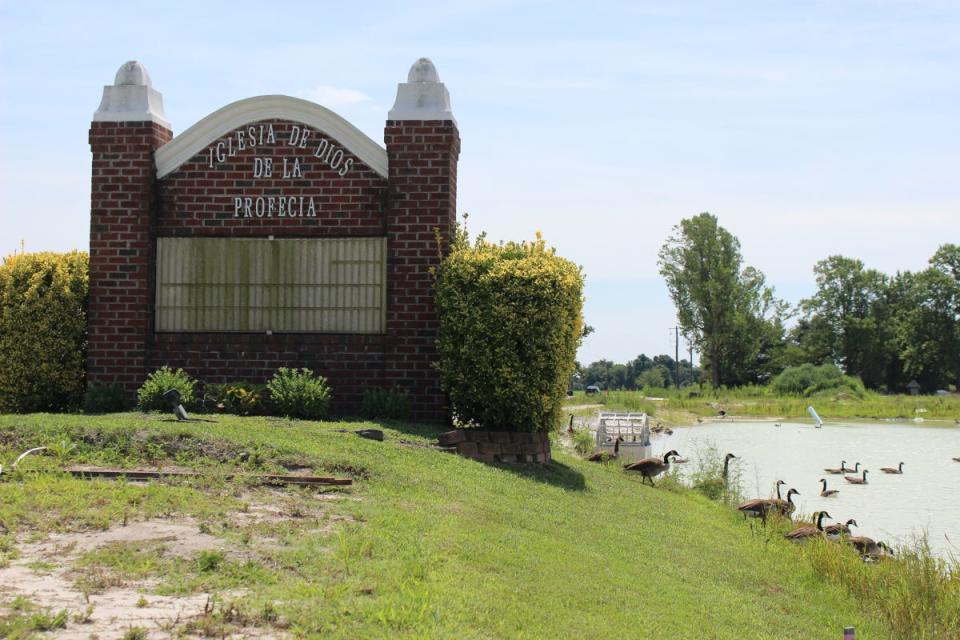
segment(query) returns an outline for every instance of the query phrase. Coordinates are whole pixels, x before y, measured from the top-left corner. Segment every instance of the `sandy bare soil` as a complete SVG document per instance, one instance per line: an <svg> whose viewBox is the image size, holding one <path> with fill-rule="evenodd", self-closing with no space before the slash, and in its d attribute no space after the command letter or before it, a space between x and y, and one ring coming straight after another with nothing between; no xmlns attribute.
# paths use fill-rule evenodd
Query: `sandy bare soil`
<svg viewBox="0 0 960 640"><path fill-rule="evenodd" d="M97 593L83 593L76 583L77 574L74 564L82 554L119 543L129 544L140 550L155 550L168 556L193 557L202 551L219 551L230 557L249 557L252 551L236 549L223 539L203 532L198 521L190 517L144 520L104 530L69 533L52 533L39 540L32 540L29 534L22 536L17 545L18 557L0 571L0 601L9 602L20 595L36 606L56 612L66 609L71 615L66 629L48 633L44 637L109 640L120 638L133 626L147 630L147 637L153 639L178 637L175 630L192 619L201 617L211 605L212 594L198 593L185 596L162 596L152 593L155 581L122 579L122 583ZM240 527L278 522L292 517L284 500L264 502L251 502L248 509L234 514L234 525ZM288 637L273 629L246 629L237 630L230 638L256 638L279 639ZM253 547L272 545L270 539L259 539ZM237 592L215 596L221 599L243 595ZM0 606L0 614L9 613Z"/></svg>

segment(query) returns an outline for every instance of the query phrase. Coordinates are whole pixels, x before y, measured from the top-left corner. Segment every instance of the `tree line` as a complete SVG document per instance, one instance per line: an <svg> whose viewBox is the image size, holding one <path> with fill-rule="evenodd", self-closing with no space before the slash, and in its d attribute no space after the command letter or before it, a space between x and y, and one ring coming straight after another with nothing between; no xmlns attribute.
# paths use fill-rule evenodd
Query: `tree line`
<svg viewBox="0 0 960 640"><path fill-rule="evenodd" d="M675 387L678 374L681 387L700 383L702 373L700 369L692 366L688 360L682 359L678 362L669 355L659 355L652 358L642 354L633 360L623 363L617 363L607 360L601 360L591 363L585 367L577 361L572 388L579 391L587 386L594 385L602 389L621 390L630 390Z"/></svg>
<svg viewBox="0 0 960 640"><path fill-rule="evenodd" d="M817 285L815 294L793 306L778 298L760 270L743 264L739 240L719 224L716 217L706 212L677 224L659 252L659 267L677 311L682 333L700 354L705 374L715 387L765 383L788 366L834 363L848 375L859 377L868 388L902 392L913 379L927 392L960 384L960 245L943 243L929 260L927 269L917 272L897 272L891 276L866 267L859 259L837 255L818 261L813 269Z"/></svg>

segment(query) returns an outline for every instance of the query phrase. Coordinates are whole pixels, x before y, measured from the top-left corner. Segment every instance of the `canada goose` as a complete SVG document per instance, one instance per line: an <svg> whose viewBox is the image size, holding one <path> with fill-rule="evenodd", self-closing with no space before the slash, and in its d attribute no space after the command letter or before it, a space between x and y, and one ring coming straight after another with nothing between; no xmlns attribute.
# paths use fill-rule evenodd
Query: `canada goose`
<svg viewBox="0 0 960 640"><path fill-rule="evenodd" d="M844 476L844 479L848 482L852 484L863 485L868 484L866 477L868 470L864 469L862 473L862 477L858 477Z"/></svg>
<svg viewBox="0 0 960 640"><path fill-rule="evenodd" d="M771 501L771 510L777 511L781 516L786 517L790 516L795 510L796 506L792 500L792 495L800 495L800 492L795 489L791 488L788 492L785 500L777 500Z"/></svg>
<svg viewBox="0 0 960 640"><path fill-rule="evenodd" d="M702 424L703 421L701 417L698 416L697 419L696 418L698 424Z"/></svg>
<svg viewBox="0 0 960 640"><path fill-rule="evenodd" d="M822 489L820 493L820 497L833 497L838 496L839 490L827 488L827 483L826 479L822 478L819 480L822 484Z"/></svg>
<svg viewBox="0 0 960 640"><path fill-rule="evenodd" d="M677 457L679 452L671 450L664 455L662 459L655 457L646 458L624 465L625 471L638 472L642 475L642 480L650 480L651 486L655 486L653 480L654 477L661 474L669 468L670 460L671 456Z"/></svg>
<svg viewBox="0 0 960 640"><path fill-rule="evenodd" d="M897 468L884 467L880 469L882 473L893 474L903 474L903 468L904 462L901 461Z"/></svg>
<svg viewBox="0 0 960 640"><path fill-rule="evenodd" d="M780 427L782 426L781 423L776 423L775 422L774 427Z"/></svg>
<svg viewBox="0 0 960 640"><path fill-rule="evenodd" d="M851 544L860 554L866 560L878 560L887 555L892 556L893 552L891 548L882 542L877 542L870 538L865 536L851 536L845 538L845 541Z"/></svg>
<svg viewBox="0 0 960 640"><path fill-rule="evenodd" d="M797 528L785 534L784 537L790 540L802 542L812 538L824 535L824 529L821 523L825 517L832 517L825 511L820 511L816 516L816 526L806 525Z"/></svg>
<svg viewBox="0 0 960 640"><path fill-rule="evenodd" d="M672 429L668 428L664 428L664 433L669 436L674 434L672 433L674 433Z"/></svg>
<svg viewBox="0 0 960 640"><path fill-rule="evenodd" d="M953 461L960 462L960 457L955 457L951 459L955 460Z"/></svg>
<svg viewBox="0 0 960 640"><path fill-rule="evenodd" d="M745 517L765 517L772 499L762 498L757 498L742 503L736 508L743 513ZM775 488L776 490L776 501L782 500L780 489L781 486L787 484L782 480L777 480Z"/></svg>
<svg viewBox="0 0 960 640"><path fill-rule="evenodd" d="M842 535L847 536L850 534L850 526L859 526L855 519L849 519L844 523L840 523L829 525L824 529L828 539L834 540L839 539Z"/></svg>
<svg viewBox="0 0 960 640"><path fill-rule="evenodd" d="M844 473L856 473L859 471L860 463L856 461L854 468L852 469L848 468L844 468Z"/></svg>
<svg viewBox="0 0 960 640"><path fill-rule="evenodd" d="M843 460L840 468L825 468L824 470L826 473L838 475L846 472L846 462L847 461Z"/></svg>
<svg viewBox="0 0 960 640"><path fill-rule="evenodd" d="M727 453L724 460L724 465L722 475L724 482L726 482L728 478L729 464L731 459L736 459L734 458L738 457L731 453Z"/></svg>
<svg viewBox="0 0 960 640"><path fill-rule="evenodd" d="M587 461L596 462L605 462L609 460L613 460L618 458L620 441L623 439L620 435L615 439L614 446L614 450L612 454L602 451L598 451L586 458Z"/></svg>
<svg viewBox="0 0 960 640"><path fill-rule="evenodd" d="M779 498L773 499L766 499L760 498L747 501L737 506L737 510L744 514L745 517L759 517L766 521L767 515L771 512L776 512L782 516L789 515L796 508L791 498L795 494L799 495L798 491L794 489L790 489L787 494L787 499L785 500ZM779 497L779 485L783 481L778 481L777 491Z"/></svg>

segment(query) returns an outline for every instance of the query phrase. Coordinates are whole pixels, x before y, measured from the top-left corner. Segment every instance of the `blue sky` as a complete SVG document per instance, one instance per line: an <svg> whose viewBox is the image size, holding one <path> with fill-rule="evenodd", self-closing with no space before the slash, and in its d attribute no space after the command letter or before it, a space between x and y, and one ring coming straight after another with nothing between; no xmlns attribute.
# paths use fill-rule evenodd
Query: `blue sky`
<svg viewBox="0 0 960 640"><path fill-rule="evenodd" d="M224 104L253 95L279 93L313 99L345 116L379 143L386 114L411 63L421 55L432 58L451 95L463 142L459 181L459 210L470 212L470 227L502 239L530 238L538 230L587 273L586 318L597 329L580 350L582 362L672 351L673 309L656 267L656 252L679 219L709 210L741 240L745 260L763 271L781 296L793 302L813 291L812 264L833 253L854 256L885 272L920 268L941 242L960 242L960 82L960 3L953 1L762 1L726 2L464 2L422 3L265 2L63 3L0 2L0 250L62 250L87 247L90 161L87 133L92 115L121 62L136 58L147 66L176 134Z"/></svg>

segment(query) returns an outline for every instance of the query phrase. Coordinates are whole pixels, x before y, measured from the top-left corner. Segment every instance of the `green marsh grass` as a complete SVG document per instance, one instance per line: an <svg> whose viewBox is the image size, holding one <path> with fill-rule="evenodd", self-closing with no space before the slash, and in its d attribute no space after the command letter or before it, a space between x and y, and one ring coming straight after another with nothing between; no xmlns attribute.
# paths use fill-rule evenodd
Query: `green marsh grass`
<svg viewBox="0 0 960 640"><path fill-rule="evenodd" d="M776 395L767 387L743 387L735 389L715 389L705 388L702 392L695 389L656 389L644 391L612 391L586 397L580 391L566 401L567 405L588 404L602 404L607 411L642 411L659 416L669 413L686 413L693 416L714 417L723 409L729 416L809 419L806 407L813 405L824 420L851 419L873 419L910 420L917 418L952 421L960 418L960 396L930 396L886 395L868 391L861 398L845 393L827 393L809 397ZM698 394L690 398L691 392Z"/></svg>

